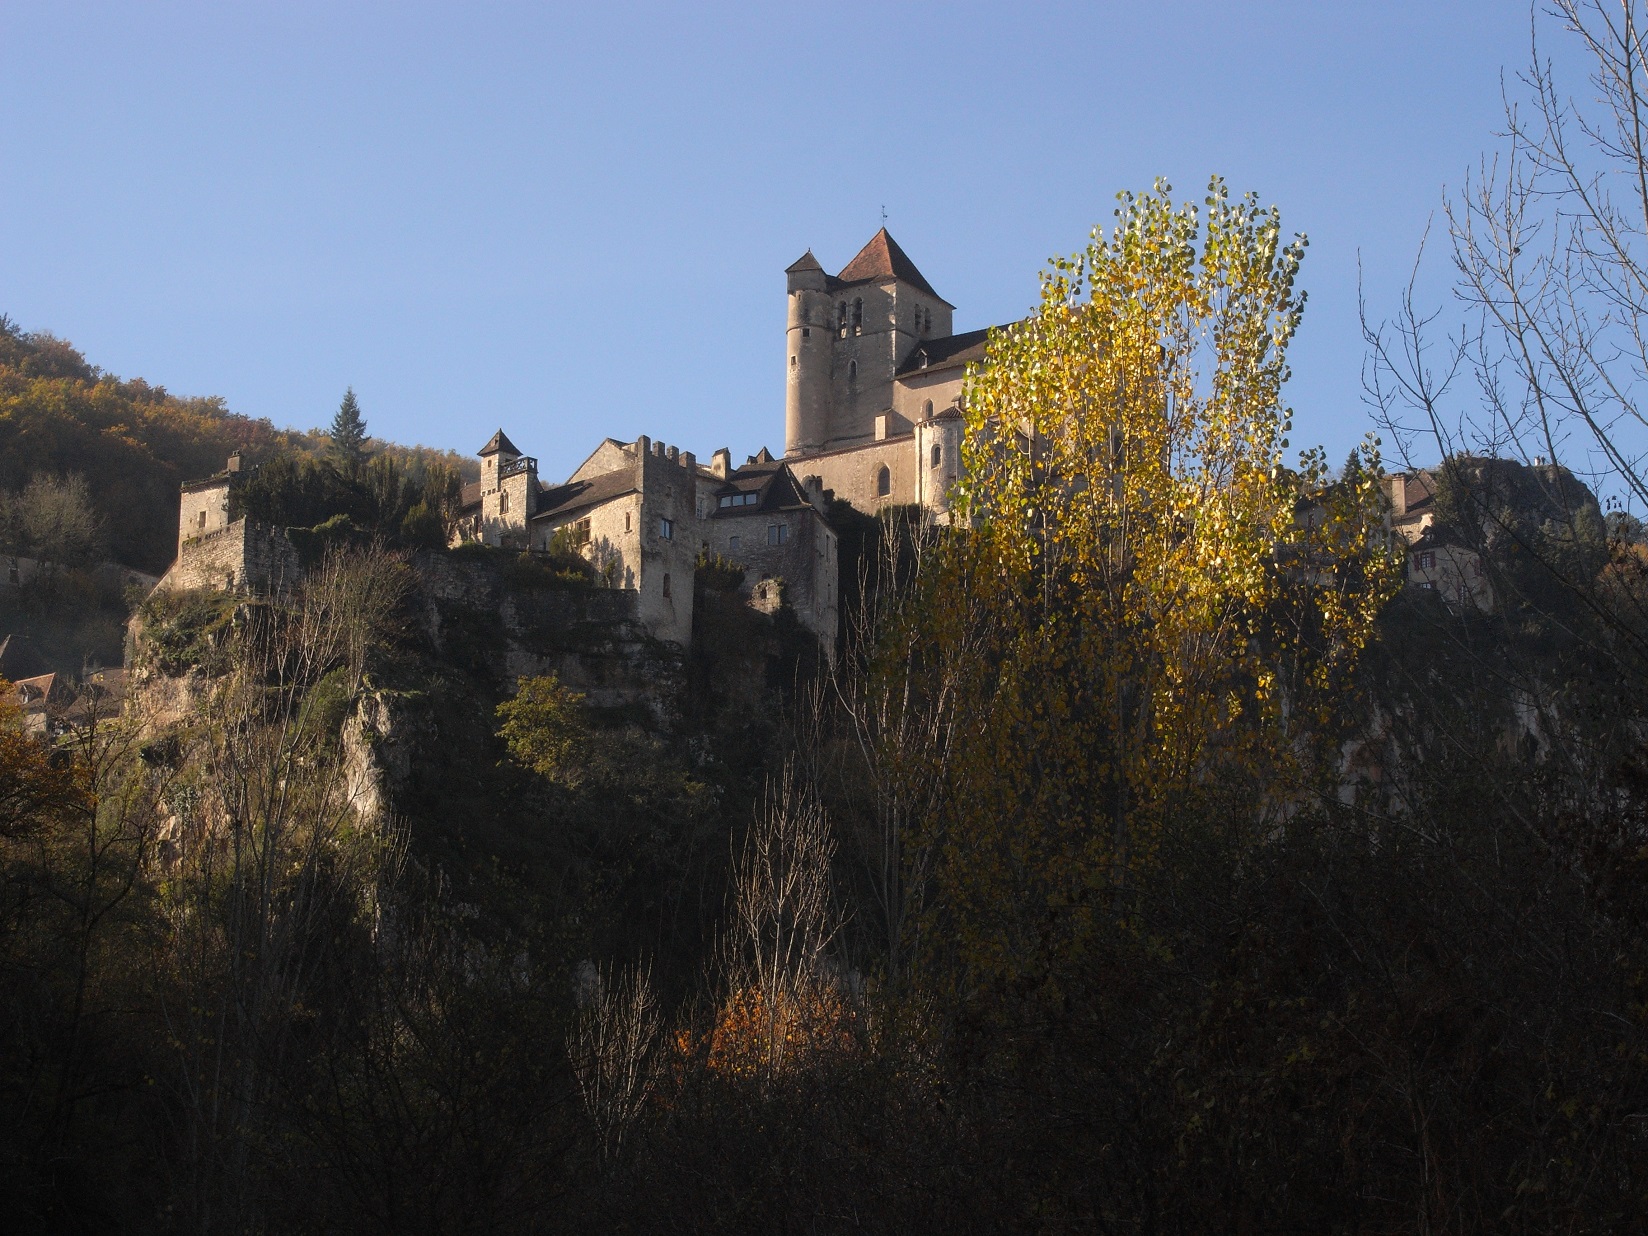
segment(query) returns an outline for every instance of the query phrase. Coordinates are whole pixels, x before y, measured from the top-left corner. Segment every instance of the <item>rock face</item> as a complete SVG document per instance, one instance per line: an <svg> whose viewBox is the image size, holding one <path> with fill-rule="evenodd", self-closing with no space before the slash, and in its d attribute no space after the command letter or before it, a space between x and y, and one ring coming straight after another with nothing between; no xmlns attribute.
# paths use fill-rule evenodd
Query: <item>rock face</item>
<svg viewBox="0 0 1648 1236"><path fill-rule="evenodd" d="M421 613L425 633L436 654L449 663L490 676L506 694L520 677L554 674L598 708L644 707L660 726L673 726L683 681L684 653L674 646L650 637L638 618L635 592L594 587L558 586L533 577L535 569L500 554L494 561L431 554L419 556L413 564L419 580Z"/></svg>
<svg viewBox="0 0 1648 1236"><path fill-rule="evenodd" d="M380 690L362 692L342 726L342 794L367 828L383 829L393 817L395 800L405 789L419 751L427 751L439 735L431 717L401 694Z"/></svg>

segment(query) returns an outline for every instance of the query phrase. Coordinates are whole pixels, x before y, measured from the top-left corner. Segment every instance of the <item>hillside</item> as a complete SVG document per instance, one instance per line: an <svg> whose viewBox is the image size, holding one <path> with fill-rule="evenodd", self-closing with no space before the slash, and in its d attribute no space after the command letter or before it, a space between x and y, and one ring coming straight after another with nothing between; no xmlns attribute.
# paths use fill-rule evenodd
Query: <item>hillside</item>
<svg viewBox="0 0 1648 1236"><path fill-rule="evenodd" d="M83 475L104 534L106 555L120 564L151 573L162 573L175 555L177 492L181 482L219 471L229 453L240 451L250 465L267 461L278 454L315 455L328 444L323 432L277 429L270 421L234 414L219 397L180 397L140 378L124 379L102 370L66 341L43 332L28 332L0 313L0 492L17 493L35 476ZM373 451L465 463L452 454L373 441ZM315 409L317 421L330 415L329 410Z"/></svg>

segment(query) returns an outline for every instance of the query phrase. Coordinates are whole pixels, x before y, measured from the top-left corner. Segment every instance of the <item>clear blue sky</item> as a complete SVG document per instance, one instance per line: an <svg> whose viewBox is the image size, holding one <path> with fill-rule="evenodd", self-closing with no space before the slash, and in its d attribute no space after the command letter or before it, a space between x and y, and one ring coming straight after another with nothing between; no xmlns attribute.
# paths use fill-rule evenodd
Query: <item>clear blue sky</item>
<svg viewBox="0 0 1648 1236"><path fill-rule="evenodd" d="M1033 304L1039 266L1109 220L1118 188L1146 189L1157 174L1196 196L1211 171L1281 207L1286 228L1310 235L1304 278L1311 300L1294 354L1295 443L1323 441L1338 460L1366 429L1356 302L1359 253L1373 310L1388 313L1440 196L1494 139L1502 69L1526 60L1529 10L1518 1L1244 2L734 5L310 3L95 4L0 0L0 313L72 340L103 367L294 427L324 425L352 383L374 434L472 452L500 424L556 478L605 437L647 434L699 452L783 447L784 267L809 247L834 271L888 216L890 231L957 311L957 330L1013 319Z"/></svg>

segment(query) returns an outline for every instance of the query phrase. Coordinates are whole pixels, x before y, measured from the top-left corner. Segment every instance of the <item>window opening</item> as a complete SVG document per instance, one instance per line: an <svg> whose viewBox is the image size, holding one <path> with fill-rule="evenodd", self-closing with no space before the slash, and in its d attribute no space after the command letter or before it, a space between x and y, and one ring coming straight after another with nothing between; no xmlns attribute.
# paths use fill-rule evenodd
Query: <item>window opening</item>
<svg viewBox="0 0 1648 1236"><path fill-rule="evenodd" d="M923 405L923 417L929 419L933 416L933 410L934 406L932 400L926 400Z"/></svg>
<svg viewBox="0 0 1648 1236"><path fill-rule="evenodd" d="M741 544L741 537L737 535L732 535L729 540L729 552L738 552Z"/></svg>
<svg viewBox="0 0 1648 1236"><path fill-rule="evenodd" d="M625 533L631 532L631 522L632 516L631 512L626 511L624 517L624 529Z"/></svg>
<svg viewBox="0 0 1648 1236"><path fill-rule="evenodd" d="M862 333L863 319L863 303L862 298L855 298L853 306L853 333L857 335Z"/></svg>
<svg viewBox="0 0 1648 1236"><path fill-rule="evenodd" d="M798 359L796 355L792 354L790 357L790 368L797 368Z"/></svg>
<svg viewBox="0 0 1648 1236"><path fill-rule="evenodd" d="M572 526L570 543L573 548L577 548L587 545L591 538L591 519L587 517L575 522Z"/></svg>
<svg viewBox="0 0 1648 1236"><path fill-rule="evenodd" d="M666 517L660 517L659 522L659 534L663 540L673 540L673 520Z"/></svg>
<svg viewBox="0 0 1648 1236"><path fill-rule="evenodd" d="M884 465L878 470L876 481L876 491L878 496L890 496L890 470Z"/></svg>
<svg viewBox="0 0 1648 1236"><path fill-rule="evenodd" d="M806 327L804 326L802 330L802 338L810 338L810 327Z"/></svg>
<svg viewBox="0 0 1648 1236"><path fill-rule="evenodd" d="M768 544L772 546L783 545L787 539L787 526L780 524L768 526Z"/></svg>
<svg viewBox="0 0 1648 1236"><path fill-rule="evenodd" d="M838 318L837 327L839 335L844 338L847 332L847 306L845 301L838 302Z"/></svg>
<svg viewBox="0 0 1648 1236"><path fill-rule="evenodd" d="M663 583L662 594L664 598L671 598L671 581L669 573L665 573L663 577Z"/></svg>
<svg viewBox="0 0 1648 1236"><path fill-rule="evenodd" d="M509 495L507 491L500 494L500 513L508 513L510 508Z"/></svg>
<svg viewBox="0 0 1648 1236"><path fill-rule="evenodd" d="M1419 556L1419 562L1418 564L1421 569L1434 569L1436 562L1436 557L1434 551L1424 551Z"/></svg>
<svg viewBox="0 0 1648 1236"><path fill-rule="evenodd" d="M931 449L931 467L936 469L940 467L942 460L942 448L941 444L934 444Z"/></svg>
<svg viewBox="0 0 1648 1236"><path fill-rule="evenodd" d="M848 379L850 383L856 381L858 367L856 360L849 361L848 374Z"/></svg>

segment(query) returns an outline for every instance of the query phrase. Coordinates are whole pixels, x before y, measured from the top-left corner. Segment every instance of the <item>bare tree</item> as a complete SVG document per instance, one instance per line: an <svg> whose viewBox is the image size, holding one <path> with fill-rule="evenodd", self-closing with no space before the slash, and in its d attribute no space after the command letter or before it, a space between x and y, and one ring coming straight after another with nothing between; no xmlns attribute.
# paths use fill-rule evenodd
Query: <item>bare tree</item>
<svg viewBox="0 0 1648 1236"><path fill-rule="evenodd" d="M238 612L228 667L189 740L182 764L198 775L173 800L181 819L179 859L170 873L168 955L172 993L163 1009L177 1061L178 1185L190 1225L206 1230L257 1227L256 1153L265 1113L333 944L369 917L373 889L395 840L353 828L338 734L315 718L317 684L336 672L349 698L359 689L372 639L397 606L405 583L398 560L379 551L333 556L315 573L293 606L247 606Z"/></svg>
<svg viewBox="0 0 1648 1236"><path fill-rule="evenodd" d="M846 1018L843 983L828 954L843 924L830 873L835 846L825 811L790 759L768 790L737 861L732 892L731 920L721 944L723 970L728 988L711 1052L726 1070L771 1080L832 1045Z"/></svg>
<svg viewBox="0 0 1648 1236"><path fill-rule="evenodd" d="M640 1115L653 1088L655 1057L661 1022L648 970L640 966L622 972L592 970L581 984L568 1048L584 1109L596 1127L603 1160L612 1160L620 1151L627 1134Z"/></svg>

